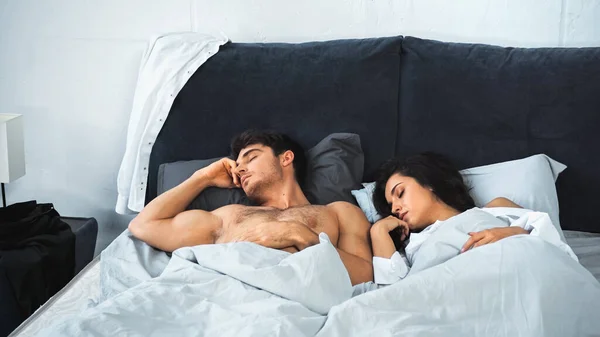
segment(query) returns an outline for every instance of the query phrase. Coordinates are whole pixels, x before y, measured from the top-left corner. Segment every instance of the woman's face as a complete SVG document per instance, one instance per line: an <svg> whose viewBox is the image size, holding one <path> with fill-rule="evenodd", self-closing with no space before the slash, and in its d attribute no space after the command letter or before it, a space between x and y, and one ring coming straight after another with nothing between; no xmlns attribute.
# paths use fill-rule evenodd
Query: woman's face
<svg viewBox="0 0 600 337"><path fill-rule="evenodd" d="M420 185L414 178L404 176L398 173L394 173L388 180L385 189L385 197L388 203L391 207L391 213L407 223L412 231L419 231L430 225L436 221L435 215L438 209L444 205L436 196L430 188Z"/></svg>

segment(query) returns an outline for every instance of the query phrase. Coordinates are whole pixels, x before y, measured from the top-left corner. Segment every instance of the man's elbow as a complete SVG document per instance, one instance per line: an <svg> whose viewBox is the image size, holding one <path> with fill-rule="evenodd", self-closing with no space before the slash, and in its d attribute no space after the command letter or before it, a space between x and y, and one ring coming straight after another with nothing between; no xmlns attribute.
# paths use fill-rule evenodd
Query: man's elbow
<svg viewBox="0 0 600 337"><path fill-rule="evenodd" d="M374 272L372 263L361 259L363 261L363 265L361 268L361 272L356 274L356 279L352 280L353 286L354 285L367 282L373 282L374 280Z"/></svg>
<svg viewBox="0 0 600 337"><path fill-rule="evenodd" d="M352 278L351 276L350 278L351 280L351 284L354 286L358 284L369 282L373 282L374 280L373 270L372 265L369 264L369 266L365 266L363 270L359 273L355 273Z"/></svg>
<svg viewBox="0 0 600 337"><path fill-rule="evenodd" d="M128 230L132 233L133 236L139 239L142 239L145 224L136 217L130 222L128 226Z"/></svg>
<svg viewBox="0 0 600 337"><path fill-rule="evenodd" d="M173 243L169 241L170 237L159 230L157 233L156 220L145 221L141 221L136 217L128 224L128 229L133 236L137 239L145 243L154 248L162 250L166 252L171 252L177 248L180 246L173 247Z"/></svg>

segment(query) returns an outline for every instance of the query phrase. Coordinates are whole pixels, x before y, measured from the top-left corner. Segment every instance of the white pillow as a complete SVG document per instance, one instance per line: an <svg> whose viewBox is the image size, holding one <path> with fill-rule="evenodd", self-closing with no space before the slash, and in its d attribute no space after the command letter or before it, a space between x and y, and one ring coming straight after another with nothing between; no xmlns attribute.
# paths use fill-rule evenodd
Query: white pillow
<svg viewBox="0 0 600 337"><path fill-rule="evenodd" d="M564 236L560 227L559 218L559 206L555 183L560 173L566 169L565 165L556 161L545 155L539 154L522 159L468 169L461 171L466 184L472 188L470 193L478 207L482 207L496 197L505 197L527 209L547 213L564 241Z"/></svg>
<svg viewBox="0 0 600 337"><path fill-rule="evenodd" d="M373 200L373 194L375 187L375 182L370 183L364 183L362 184L364 188L359 190L352 190L351 192L357 201L358 204L366 216L369 222L372 224L381 219L381 217L374 207Z"/></svg>
<svg viewBox="0 0 600 337"><path fill-rule="evenodd" d="M493 199L499 197L505 197L527 209L548 213L553 223L564 241L564 235L560 227L559 218L559 207L555 184L558 175L567 167L563 164L558 162L543 154L539 154L522 159L510 161L467 169L460 171L467 185L471 188L470 193L477 207L482 207ZM375 186L375 182L363 184L365 188L352 192L360 207L372 223L376 221L374 214L378 216L372 201L372 194ZM368 195L368 200L365 200L365 195Z"/></svg>

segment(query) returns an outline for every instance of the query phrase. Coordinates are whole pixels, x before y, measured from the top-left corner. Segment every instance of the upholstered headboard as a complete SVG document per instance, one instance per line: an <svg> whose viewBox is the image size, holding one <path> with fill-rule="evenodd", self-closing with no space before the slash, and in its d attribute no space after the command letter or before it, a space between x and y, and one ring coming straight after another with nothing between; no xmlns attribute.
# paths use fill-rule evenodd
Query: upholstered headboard
<svg viewBox="0 0 600 337"><path fill-rule="evenodd" d="M600 232L600 224L595 213L600 203L600 131L600 48L506 48L484 45L449 43L406 37L403 41L401 60L401 82L399 106L398 155L405 155L428 150L448 154L460 168L465 168L520 158L539 153L543 153L567 165L567 169L559 176L557 183L562 228Z"/></svg>
<svg viewBox="0 0 600 337"><path fill-rule="evenodd" d="M229 154L229 144L232 136L249 128L269 128L286 133L298 141L307 149L332 132L350 132L359 134L366 157L366 180L380 163L394 154L396 134L401 37L359 40L347 40L298 44L242 44L232 43L224 46L195 73L176 98L168 118L153 147L150 164L147 194L147 202L156 196L156 173L160 163L189 159L211 158Z"/></svg>
<svg viewBox="0 0 600 337"><path fill-rule="evenodd" d="M328 41L300 44L227 44L197 71L176 98L168 118L153 148L150 163L146 202L156 197L156 174L160 163L192 159L210 158L229 154L229 141L236 134L250 127L275 129L289 134L308 148L333 131L359 133L365 154L365 181L371 180L376 167L388 157L431 150L447 154L462 168L515 159L542 152L569 166L557 182L562 228L600 232L600 221L596 220L595 207L600 206L600 151L596 148L600 143L600 81L600 48L572 49L520 49L438 42L408 37L390 37L373 39Z"/></svg>

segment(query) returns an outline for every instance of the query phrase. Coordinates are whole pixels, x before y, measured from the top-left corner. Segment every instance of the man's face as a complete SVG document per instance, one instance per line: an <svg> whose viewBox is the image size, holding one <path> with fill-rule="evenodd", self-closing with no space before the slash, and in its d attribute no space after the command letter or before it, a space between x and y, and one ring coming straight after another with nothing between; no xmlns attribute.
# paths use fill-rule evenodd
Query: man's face
<svg viewBox="0 0 600 337"><path fill-rule="evenodd" d="M271 148L260 144L252 144L241 150L236 161L237 167L234 173L239 175L241 187L249 198L256 200L260 199L265 190L274 184L283 180L283 173L279 158L275 156Z"/></svg>

